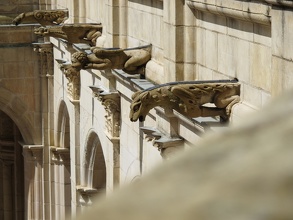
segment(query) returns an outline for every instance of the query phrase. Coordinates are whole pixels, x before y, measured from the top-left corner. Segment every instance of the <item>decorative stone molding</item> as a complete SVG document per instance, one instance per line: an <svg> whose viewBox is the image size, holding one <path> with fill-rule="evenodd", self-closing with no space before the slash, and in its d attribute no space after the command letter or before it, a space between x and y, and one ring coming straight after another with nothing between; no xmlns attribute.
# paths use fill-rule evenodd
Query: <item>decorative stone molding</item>
<svg viewBox="0 0 293 220"><path fill-rule="evenodd" d="M37 36L44 37L48 36L53 37L60 38L65 40L69 43L85 43L89 44L93 46L97 44L96 43L97 38L101 36L102 32L102 25L100 24L88 24L84 23L86 24L64 24L60 26L51 26L41 27L35 28L34 32Z"/></svg>
<svg viewBox="0 0 293 220"><path fill-rule="evenodd" d="M120 110L121 112L120 105L120 96L118 92L111 92L107 91L103 88L100 86L90 86L93 92L94 97L95 97L101 102L104 107L106 111L105 120L106 118L106 127L107 133L113 138L117 137L116 138L120 136Z"/></svg>
<svg viewBox="0 0 293 220"><path fill-rule="evenodd" d="M41 24L42 26L51 25L58 25L62 23L67 19L68 19L68 10L62 10L58 9L60 10L35 10L32 12L28 12L19 14L12 22L13 24L17 25L24 22L37 22Z"/></svg>
<svg viewBox="0 0 293 220"><path fill-rule="evenodd" d="M80 69L75 67L75 66L65 60L60 59L56 59L59 65L59 67L63 72L65 76L68 80L67 87L67 91L70 98L73 102L77 102L79 100L80 96Z"/></svg>
<svg viewBox="0 0 293 220"><path fill-rule="evenodd" d="M290 0L266 0L264 1L270 4L280 6L293 7L293 2Z"/></svg>
<svg viewBox="0 0 293 220"><path fill-rule="evenodd" d="M41 70L40 68L41 77L42 76L52 77L54 72L53 69L53 45L50 43L33 43L34 51L38 53L39 54L40 66Z"/></svg>
<svg viewBox="0 0 293 220"><path fill-rule="evenodd" d="M91 50L92 53L89 54L85 52L81 51L77 52L72 55L72 63L82 69L95 69L99 70L116 69L121 69L125 72L129 74L139 74L144 75L145 71L145 66L147 62L151 59L151 45L146 46L126 49L114 48L106 48L92 47Z"/></svg>
<svg viewBox="0 0 293 220"><path fill-rule="evenodd" d="M157 147L160 152L162 157L165 159L169 159L173 154L179 150L183 149L183 145L184 141L182 138L176 137L169 137L160 132L158 129L149 127L141 127L140 129L142 130L145 135L146 133L145 139L148 141L152 141L154 147Z"/></svg>
<svg viewBox="0 0 293 220"><path fill-rule="evenodd" d="M181 114L189 118L200 117L210 117L219 116L224 120L228 120L230 115L232 106L240 100L240 84L235 80L221 80L217 81L194 81L174 82L155 86L145 90L136 92L132 96L133 101L131 102L130 121L138 121L136 120L144 121L146 116L151 109L157 106L162 107L167 112L171 112L175 110ZM212 102L215 107L207 107L206 104L208 104Z"/></svg>
<svg viewBox="0 0 293 220"><path fill-rule="evenodd" d="M270 25L271 21L270 20L270 5L266 4L266 2L280 2L279 0L265 1L259 1L256 7L255 2L246 1L224 0L213 1L195 0L187 0L187 4L190 8L205 12L207 12L228 17L259 23L267 25Z"/></svg>

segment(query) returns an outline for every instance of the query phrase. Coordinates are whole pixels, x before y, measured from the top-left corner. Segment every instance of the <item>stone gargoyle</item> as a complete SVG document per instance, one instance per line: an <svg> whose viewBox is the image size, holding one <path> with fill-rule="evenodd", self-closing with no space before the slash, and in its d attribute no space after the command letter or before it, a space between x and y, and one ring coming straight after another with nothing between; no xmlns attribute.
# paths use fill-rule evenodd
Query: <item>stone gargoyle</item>
<svg viewBox="0 0 293 220"><path fill-rule="evenodd" d="M73 65L77 67L79 66L83 69L95 69L99 70L114 69L121 69L125 72L129 74L144 74L144 68L147 62L151 59L150 46L146 46L144 47L140 47L124 49L116 48L106 48L92 47L91 50L92 53L88 54L81 51L77 52L72 55L72 61Z"/></svg>
<svg viewBox="0 0 293 220"><path fill-rule="evenodd" d="M223 121L227 121L230 115L232 106L240 100L240 85L236 79L234 80L204 81L196 81L174 82L155 86L145 90L136 92L132 96L133 100L130 107L130 120L135 121L139 120L144 121L146 116L151 109L157 106L164 108L167 111L175 110L181 114L189 118L200 117L209 117L220 116ZM203 106L208 103L211 103L215 105L212 107Z"/></svg>
<svg viewBox="0 0 293 220"><path fill-rule="evenodd" d="M29 22L37 22L41 24L42 26L51 25L58 25L62 23L64 23L65 20L68 19L68 10L63 10L60 9L56 10L37 10L30 12L22 13L17 16L12 22L13 24L17 25L21 23L26 21Z"/></svg>
<svg viewBox="0 0 293 220"><path fill-rule="evenodd" d="M101 36L102 30L102 25L100 24L88 24L84 23L86 24L65 24L57 26L51 26L41 27L35 28L34 33L38 36L44 37L47 36L59 38L63 39L69 42L70 43L88 43L92 46L96 44L96 42L97 38Z"/></svg>

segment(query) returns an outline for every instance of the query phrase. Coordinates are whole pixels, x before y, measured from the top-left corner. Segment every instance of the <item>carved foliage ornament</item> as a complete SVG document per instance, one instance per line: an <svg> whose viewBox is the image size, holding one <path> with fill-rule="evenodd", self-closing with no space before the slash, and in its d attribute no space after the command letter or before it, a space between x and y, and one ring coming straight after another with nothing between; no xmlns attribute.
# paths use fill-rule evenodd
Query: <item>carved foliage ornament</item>
<svg viewBox="0 0 293 220"><path fill-rule="evenodd" d="M67 19L68 19L68 10L36 10L32 12L21 13L11 22L16 25L17 25L23 22L27 22L25 21L32 22L37 22L41 24L42 26L51 25L58 25L62 23Z"/></svg>
<svg viewBox="0 0 293 220"><path fill-rule="evenodd" d="M95 97L97 97L100 102L101 100L101 102L105 109L106 113L105 117L106 121L106 129L109 135L110 133L111 137L119 137L120 135L120 95L116 92L110 92L105 90L104 88L100 87L91 86L90 88L92 89Z"/></svg>
<svg viewBox="0 0 293 220"><path fill-rule="evenodd" d="M177 82L169 83L157 86L141 91L136 92L132 96L133 100L130 107L130 120L135 121L139 120L144 121L146 116L151 109L157 106L159 106L167 110L175 110L185 116L191 118L200 116L205 117L221 116L225 120L227 120L231 112L232 106L240 100L239 93L240 95L240 84L235 80L223 80L219 81L197 81ZM203 105L209 103L213 103L216 107L207 107Z"/></svg>
<svg viewBox="0 0 293 220"><path fill-rule="evenodd" d="M150 46L144 46L146 47L128 48L130 49L111 48L107 49L107 48L92 47L91 49L92 53L88 54L84 52L77 52L72 56L79 59L72 59L72 63L76 66L78 66L83 69L95 69L99 70L114 69L121 69L129 74L144 74L144 68L147 62L151 59Z"/></svg>
<svg viewBox="0 0 293 220"><path fill-rule="evenodd" d="M70 43L88 43L91 45L95 45L96 43L97 38L101 36L102 30L102 25L100 24L63 24L65 25L57 26L51 26L41 27L35 28L34 33L39 36L43 37L48 36L64 39Z"/></svg>

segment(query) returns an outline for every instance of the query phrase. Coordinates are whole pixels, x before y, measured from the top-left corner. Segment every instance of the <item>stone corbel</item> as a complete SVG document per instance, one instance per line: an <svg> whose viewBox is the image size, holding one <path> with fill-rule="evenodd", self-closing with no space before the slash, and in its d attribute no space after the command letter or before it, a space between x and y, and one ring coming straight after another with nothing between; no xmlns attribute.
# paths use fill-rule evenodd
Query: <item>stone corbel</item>
<svg viewBox="0 0 293 220"><path fill-rule="evenodd" d="M43 159L43 147L44 149L43 145L23 145L24 154L27 154L23 156L30 155L33 160L38 161L42 161Z"/></svg>
<svg viewBox="0 0 293 220"><path fill-rule="evenodd" d="M56 59L57 63L58 62L60 70L63 71L63 72L65 76L68 80L67 86L67 90L70 100L74 103L79 102L80 96L80 70L81 69L77 68L69 62L65 60L61 59Z"/></svg>
<svg viewBox="0 0 293 220"><path fill-rule="evenodd" d="M68 19L68 10L57 9L55 10L35 10L31 12L22 13L17 16L12 22L13 24L17 25L24 22L35 22L39 23L43 26L50 25L58 25L62 23L64 23L65 20Z"/></svg>
<svg viewBox="0 0 293 220"><path fill-rule="evenodd" d="M140 129L142 130L145 135L145 139L148 141L152 141L154 147L157 147L161 154L161 155L164 159L168 159L172 157L176 152L183 149L183 145L184 141L182 138L176 137L169 137L159 131L158 129L149 127L141 127Z"/></svg>
<svg viewBox="0 0 293 220"><path fill-rule="evenodd" d="M38 53L39 55L40 65L41 71L40 69L41 75L42 76L53 77L53 72L54 74L53 67L53 47L51 43L33 43L34 51Z"/></svg>
<svg viewBox="0 0 293 220"><path fill-rule="evenodd" d="M80 200L80 204L83 206L91 206L92 204L92 200L94 196L98 193L99 193L99 190L95 189L96 188L92 188L81 186L76 186L76 190L80 193L81 197Z"/></svg>
<svg viewBox="0 0 293 220"><path fill-rule="evenodd" d="M52 146L50 147L52 154L53 152L54 156L53 160L55 160L59 162L63 162L63 164L70 163L70 152L69 148L54 147Z"/></svg>
<svg viewBox="0 0 293 220"><path fill-rule="evenodd" d="M76 43L86 43L95 46L97 38L101 36L102 34L102 25L99 23L95 24L87 23L84 23L80 24L65 24L57 26L51 26L41 27L35 28L34 32L37 36L42 37L52 37L59 38L65 40L69 43L71 44Z"/></svg>
<svg viewBox="0 0 293 220"><path fill-rule="evenodd" d="M106 116L105 114L106 122L106 128L107 132L111 139L119 138L120 134L120 110L121 112L120 105L120 96L118 92L117 91L113 92L108 91L103 88L104 87L98 86L90 86L93 92L94 97L96 97L101 103L104 107L106 111Z"/></svg>

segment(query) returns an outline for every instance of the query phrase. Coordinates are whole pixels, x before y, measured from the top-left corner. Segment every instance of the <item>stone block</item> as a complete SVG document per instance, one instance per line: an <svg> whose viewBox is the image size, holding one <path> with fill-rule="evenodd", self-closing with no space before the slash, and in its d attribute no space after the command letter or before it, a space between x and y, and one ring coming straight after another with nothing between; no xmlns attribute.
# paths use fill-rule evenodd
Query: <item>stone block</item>
<svg viewBox="0 0 293 220"><path fill-rule="evenodd" d="M227 18L227 20L228 32L227 30L228 35L239 38L245 40L249 41L253 41L253 23L236 19L232 18ZM233 2L235 2L234 0Z"/></svg>
<svg viewBox="0 0 293 220"><path fill-rule="evenodd" d="M249 105L254 106L256 107L254 108L260 108L262 105L262 91L258 88L254 87L250 85L245 84L241 84L242 88L243 89L241 95L242 93L242 100L249 104Z"/></svg>
<svg viewBox="0 0 293 220"><path fill-rule="evenodd" d="M199 14L198 25L202 28L208 29L208 30L224 34L227 34L228 29L227 26L227 18L223 16L209 13L207 12L199 12Z"/></svg>
<svg viewBox="0 0 293 220"><path fill-rule="evenodd" d="M235 39L232 37L226 35L220 34L218 34L218 67L217 69L220 73L228 75L232 77L236 77L237 67L237 59L238 59L235 54Z"/></svg>
<svg viewBox="0 0 293 220"><path fill-rule="evenodd" d="M261 44L268 47L271 47L272 43L272 39L271 26L267 26L259 24L254 24L254 28L253 39L255 43Z"/></svg>
<svg viewBox="0 0 293 220"><path fill-rule="evenodd" d="M206 30L201 28L197 28L196 31L196 62L201 65L205 66L206 64L206 53L207 55L205 44L206 46L206 40L205 35Z"/></svg>
<svg viewBox="0 0 293 220"><path fill-rule="evenodd" d="M207 51L206 58L206 66L210 68L210 69L217 70L218 64L218 35L217 33L206 30L205 40L206 46L206 53Z"/></svg>
<svg viewBox="0 0 293 220"><path fill-rule="evenodd" d="M183 8L184 10L184 5L183 1L179 0L175 0L171 1L167 0L164 0L164 22L165 22L172 25L184 25L184 13Z"/></svg>
<svg viewBox="0 0 293 220"><path fill-rule="evenodd" d="M250 47L251 53L250 57L251 59L250 64L251 62L251 70L250 81L251 85L255 86L267 91L271 91L271 80L272 78L271 73L272 75L271 68L271 48L264 46L256 44L251 44Z"/></svg>
<svg viewBox="0 0 293 220"><path fill-rule="evenodd" d="M272 10L272 52L275 56L282 57L286 59L291 60L293 59L293 37L292 39L293 31L291 25L293 22L293 16L291 11L289 10L281 10L275 9L277 10Z"/></svg>

